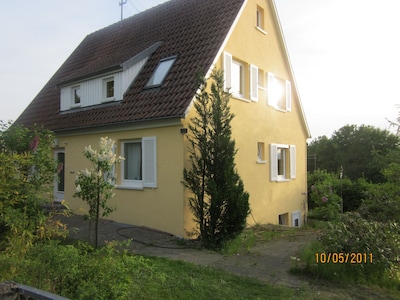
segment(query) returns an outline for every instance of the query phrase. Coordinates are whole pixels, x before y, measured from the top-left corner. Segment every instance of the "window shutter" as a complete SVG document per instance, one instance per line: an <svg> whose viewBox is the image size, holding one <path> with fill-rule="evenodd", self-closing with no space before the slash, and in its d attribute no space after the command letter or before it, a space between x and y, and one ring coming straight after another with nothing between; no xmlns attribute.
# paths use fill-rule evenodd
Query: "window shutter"
<svg viewBox="0 0 400 300"><path fill-rule="evenodd" d="M156 161L156 137L142 137L142 169L143 183L143 187L148 187L153 188L157 187Z"/></svg>
<svg viewBox="0 0 400 300"><path fill-rule="evenodd" d="M254 65L250 65L250 99L254 101L258 101L258 67Z"/></svg>
<svg viewBox="0 0 400 300"><path fill-rule="evenodd" d="M287 111L291 111L291 83L290 81L286 81L286 109Z"/></svg>
<svg viewBox="0 0 400 300"><path fill-rule="evenodd" d="M273 84L274 78L274 74L269 72L268 73L267 91L267 101L270 106L274 106L273 100L272 97L272 88L271 88Z"/></svg>
<svg viewBox="0 0 400 300"><path fill-rule="evenodd" d="M291 179L295 179L296 177L296 146L294 145L290 145L290 177Z"/></svg>
<svg viewBox="0 0 400 300"><path fill-rule="evenodd" d="M271 144L270 147L270 170L271 176L270 180L273 181L277 181L278 172L277 153L277 144Z"/></svg>
<svg viewBox="0 0 400 300"><path fill-rule="evenodd" d="M224 52L224 86L225 90L227 90L231 88L231 72L232 60L232 56L230 53Z"/></svg>

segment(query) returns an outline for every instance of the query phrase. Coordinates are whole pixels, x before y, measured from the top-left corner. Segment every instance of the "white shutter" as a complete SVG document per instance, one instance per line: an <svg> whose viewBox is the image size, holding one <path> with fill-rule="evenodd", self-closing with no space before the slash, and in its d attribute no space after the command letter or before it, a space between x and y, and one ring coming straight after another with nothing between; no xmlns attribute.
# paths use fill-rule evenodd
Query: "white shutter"
<svg viewBox="0 0 400 300"><path fill-rule="evenodd" d="M270 173L271 177L270 180L273 181L277 181L278 175L278 170L277 151L277 144L271 144L270 147Z"/></svg>
<svg viewBox="0 0 400 300"><path fill-rule="evenodd" d="M291 111L291 83L290 81L286 81L286 111Z"/></svg>
<svg viewBox="0 0 400 300"><path fill-rule="evenodd" d="M224 86L225 90L227 90L231 88L231 74L232 60L232 56L230 53L224 52Z"/></svg>
<svg viewBox="0 0 400 300"><path fill-rule="evenodd" d="M274 74L269 72L268 73L268 80L267 85L268 83L267 90L267 103L271 106L275 106L275 103L274 105L273 100L272 93L273 93L272 89L274 78Z"/></svg>
<svg viewBox="0 0 400 300"><path fill-rule="evenodd" d="M294 145L290 145L290 177L291 179L295 179L296 177L296 146Z"/></svg>
<svg viewBox="0 0 400 300"><path fill-rule="evenodd" d="M250 99L254 101L258 101L258 67L254 65L250 65Z"/></svg>
<svg viewBox="0 0 400 300"><path fill-rule="evenodd" d="M156 137L142 137L142 167L143 187L149 187L153 188L157 187L156 160Z"/></svg>

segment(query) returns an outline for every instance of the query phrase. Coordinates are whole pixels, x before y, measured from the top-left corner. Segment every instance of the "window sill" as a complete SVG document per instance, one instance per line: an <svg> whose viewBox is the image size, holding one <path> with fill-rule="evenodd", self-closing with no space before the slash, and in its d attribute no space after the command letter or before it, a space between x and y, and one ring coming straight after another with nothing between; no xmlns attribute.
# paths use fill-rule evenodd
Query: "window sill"
<svg viewBox="0 0 400 300"><path fill-rule="evenodd" d="M265 35L267 35L267 32L261 28L257 26L255 28L259 31Z"/></svg>
<svg viewBox="0 0 400 300"><path fill-rule="evenodd" d="M292 180L289 179L278 179L275 181L279 183L284 182L288 182Z"/></svg>
<svg viewBox="0 0 400 300"><path fill-rule="evenodd" d="M257 160L256 163L259 164L267 164L267 161L263 160Z"/></svg>
<svg viewBox="0 0 400 300"><path fill-rule="evenodd" d="M252 101L243 97L242 95L232 94L232 98L245 102L250 103L255 101Z"/></svg>
<svg viewBox="0 0 400 300"><path fill-rule="evenodd" d="M276 110L280 112L286 113L289 112L288 110L284 109L278 107L273 105L268 105L271 107Z"/></svg>
<svg viewBox="0 0 400 300"><path fill-rule="evenodd" d="M117 184L116 189L127 190L144 190L144 188L142 187L136 186L122 185L118 185Z"/></svg>

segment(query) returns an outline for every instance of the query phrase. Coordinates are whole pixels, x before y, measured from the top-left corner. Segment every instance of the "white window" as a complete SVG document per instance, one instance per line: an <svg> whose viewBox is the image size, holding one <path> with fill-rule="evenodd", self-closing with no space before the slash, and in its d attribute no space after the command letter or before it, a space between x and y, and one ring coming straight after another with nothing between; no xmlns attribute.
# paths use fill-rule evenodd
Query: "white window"
<svg viewBox="0 0 400 300"><path fill-rule="evenodd" d="M250 65L238 59L233 58L231 54L227 52L224 52L224 86L225 90L229 91L234 97L239 98L249 98L253 101L258 101L258 67L254 65Z"/></svg>
<svg viewBox="0 0 400 300"><path fill-rule="evenodd" d="M146 187L151 187L153 188L157 187L156 160L156 137L144 137L141 139L122 142L122 155L125 159L121 165L122 165L121 187L132 188L136 188L140 189Z"/></svg>
<svg viewBox="0 0 400 300"><path fill-rule="evenodd" d="M108 78L103 81L103 86L104 100L106 101L110 101L115 100L115 95L114 82L114 78Z"/></svg>
<svg viewBox="0 0 400 300"><path fill-rule="evenodd" d="M72 106L80 106L81 102L81 97L80 86L74 86L76 87L72 87L71 92L72 90Z"/></svg>
<svg viewBox="0 0 400 300"><path fill-rule="evenodd" d="M290 81L285 80L278 78L272 73L268 73L268 104L273 107L280 110L285 111L291 111L291 85Z"/></svg>
<svg viewBox="0 0 400 300"><path fill-rule="evenodd" d="M147 81L146 87L157 87L161 85L169 72L172 66L176 59L176 57L172 57L160 61L152 76L148 82Z"/></svg>
<svg viewBox="0 0 400 300"><path fill-rule="evenodd" d="M270 163L271 181L285 181L291 179L296 179L296 146L294 145L271 144L270 149Z"/></svg>

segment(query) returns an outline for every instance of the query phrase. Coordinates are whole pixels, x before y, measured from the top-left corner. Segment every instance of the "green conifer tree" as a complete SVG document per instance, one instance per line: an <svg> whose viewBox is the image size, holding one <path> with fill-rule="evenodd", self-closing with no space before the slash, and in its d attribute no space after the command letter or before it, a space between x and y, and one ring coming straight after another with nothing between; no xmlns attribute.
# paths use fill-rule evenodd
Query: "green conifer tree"
<svg viewBox="0 0 400 300"><path fill-rule="evenodd" d="M191 119L189 139L190 149L191 169L184 169L184 184L192 192L192 196L189 200L189 205L199 226L200 238L205 246L211 248L219 248L227 240L233 238L245 228L247 217L250 211L249 204L249 195L244 189L243 183L235 167L234 158L237 152L234 141L231 136L231 122L234 116L230 111L229 104L230 94L224 90L223 77L222 71L216 70L211 75L212 82L211 93L207 92L206 80L202 79L200 91L196 97L195 108L197 116Z"/></svg>

